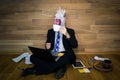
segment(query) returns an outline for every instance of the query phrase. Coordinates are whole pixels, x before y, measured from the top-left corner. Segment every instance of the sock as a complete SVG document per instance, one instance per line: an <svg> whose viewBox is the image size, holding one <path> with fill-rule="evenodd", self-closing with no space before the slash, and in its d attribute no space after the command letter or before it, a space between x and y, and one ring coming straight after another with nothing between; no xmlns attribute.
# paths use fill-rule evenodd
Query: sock
<svg viewBox="0 0 120 80"><path fill-rule="evenodd" d="M17 63L18 62L28 55L30 54L27 52L25 53L24 53L17 57L12 59L12 61L16 62Z"/></svg>
<svg viewBox="0 0 120 80"><path fill-rule="evenodd" d="M32 64L32 61L31 63L30 58L31 54L29 54L29 55L25 57L25 64Z"/></svg>
<svg viewBox="0 0 120 80"><path fill-rule="evenodd" d="M109 60L109 58L103 58L96 56L93 58L96 60L104 61L105 60Z"/></svg>

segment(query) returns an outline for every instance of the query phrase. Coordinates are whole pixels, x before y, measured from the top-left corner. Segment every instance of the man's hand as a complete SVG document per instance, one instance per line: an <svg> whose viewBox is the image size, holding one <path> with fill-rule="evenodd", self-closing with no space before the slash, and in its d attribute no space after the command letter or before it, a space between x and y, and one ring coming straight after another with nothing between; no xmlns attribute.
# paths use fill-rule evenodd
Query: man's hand
<svg viewBox="0 0 120 80"><path fill-rule="evenodd" d="M61 27L60 29L60 33L64 35L68 38L70 38L70 36L65 27Z"/></svg>
<svg viewBox="0 0 120 80"><path fill-rule="evenodd" d="M50 49L51 47L51 43L46 43L46 49Z"/></svg>
<svg viewBox="0 0 120 80"><path fill-rule="evenodd" d="M60 27L60 33L65 35L67 31L65 27Z"/></svg>

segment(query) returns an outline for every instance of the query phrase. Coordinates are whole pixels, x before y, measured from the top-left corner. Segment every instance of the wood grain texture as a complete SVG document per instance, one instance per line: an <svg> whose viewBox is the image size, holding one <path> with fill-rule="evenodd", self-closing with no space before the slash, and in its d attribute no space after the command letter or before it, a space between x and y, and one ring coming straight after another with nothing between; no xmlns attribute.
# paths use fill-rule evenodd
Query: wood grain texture
<svg viewBox="0 0 120 80"><path fill-rule="evenodd" d="M89 80L87 79L92 80L119 80L120 73L119 75L120 69L120 64L118 64L120 60L120 55L115 53L115 51L113 54L109 53L110 54L87 54L77 55L77 59L83 60L82 61L85 65L87 67L91 67L90 73L81 73L77 70L79 69L73 69L71 65L68 65L67 70L67 71L64 76L64 77L59 80ZM26 68L34 66L32 65L26 65L24 62L24 60L22 60L18 63L12 62L12 60L11 59L19 55L14 54L5 53L3 53L5 54L0 54L0 80L56 80L55 77L55 73L53 73L46 75L30 75L25 77L21 77L22 70L18 69L21 68ZM100 57L102 57L109 58L112 62L113 70L109 72L105 72L99 71L93 68L93 63L89 62L89 60L93 58L96 55ZM19 54L21 54L20 52Z"/></svg>
<svg viewBox="0 0 120 80"><path fill-rule="evenodd" d="M118 0L67 0L31 0L33 1L25 0L1 0L0 3L0 51L5 52L3 51L17 52L15 51L20 52L27 48L28 45L41 47L44 48L44 43L46 39L47 30L51 28L54 22L54 16L56 12L56 10L60 7L65 9L66 11L66 26L70 28L73 28L75 31L79 46L77 51L79 51L75 53L86 52L91 52L116 51L120 51L120 23L120 1ZM13 50L12 46L13 47L15 48Z"/></svg>

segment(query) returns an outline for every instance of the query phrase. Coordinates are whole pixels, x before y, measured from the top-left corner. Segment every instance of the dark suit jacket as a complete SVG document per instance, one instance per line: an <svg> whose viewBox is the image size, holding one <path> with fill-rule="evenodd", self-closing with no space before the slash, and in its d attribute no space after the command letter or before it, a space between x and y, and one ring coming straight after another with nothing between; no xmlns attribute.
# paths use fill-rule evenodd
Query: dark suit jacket
<svg viewBox="0 0 120 80"><path fill-rule="evenodd" d="M67 37L63 35L63 45L67 53L71 63L74 63L76 59L76 57L73 50L71 49L73 48L77 48L78 47L78 43L76 39L74 30L73 29L67 28L67 30L71 37L69 39L65 38ZM47 35L47 39L46 43L51 43L51 47L50 50L53 50L54 46L54 41L55 43L54 39L55 41L55 31L54 33L53 29L49 29Z"/></svg>

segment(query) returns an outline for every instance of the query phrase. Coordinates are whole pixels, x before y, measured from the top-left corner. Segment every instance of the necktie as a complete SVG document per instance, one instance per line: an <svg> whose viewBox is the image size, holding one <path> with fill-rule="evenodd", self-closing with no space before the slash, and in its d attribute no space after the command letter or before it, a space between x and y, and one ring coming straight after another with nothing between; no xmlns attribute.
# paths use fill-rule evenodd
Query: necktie
<svg viewBox="0 0 120 80"><path fill-rule="evenodd" d="M59 46L60 38L60 34L61 33L57 32L57 36L55 45L54 52L56 55L59 51Z"/></svg>

